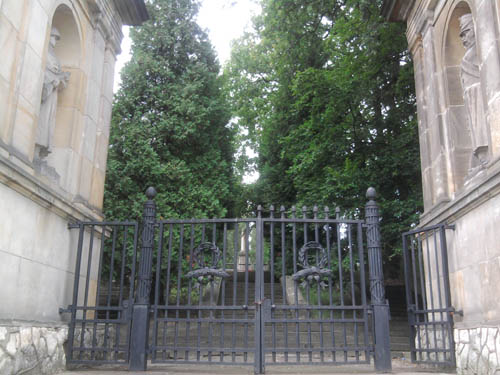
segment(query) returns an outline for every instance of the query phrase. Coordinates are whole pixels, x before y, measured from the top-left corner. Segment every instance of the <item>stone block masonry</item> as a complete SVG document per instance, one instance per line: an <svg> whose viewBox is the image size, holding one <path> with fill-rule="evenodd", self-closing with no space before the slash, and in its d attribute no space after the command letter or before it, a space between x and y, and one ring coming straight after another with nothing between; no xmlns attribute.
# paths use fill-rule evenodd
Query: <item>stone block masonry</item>
<svg viewBox="0 0 500 375"><path fill-rule="evenodd" d="M461 329L455 329L454 335L455 335L457 366L457 375L471 374L490 375L500 375L500 327L481 327L483 328Z"/></svg>
<svg viewBox="0 0 500 375"><path fill-rule="evenodd" d="M68 329L66 325L51 326L44 324L37 324L32 322L26 323L22 322L4 323L0 323L0 375L25 374L44 374L54 374L65 369L66 362L64 349L63 346L67 339Z"/></svg>

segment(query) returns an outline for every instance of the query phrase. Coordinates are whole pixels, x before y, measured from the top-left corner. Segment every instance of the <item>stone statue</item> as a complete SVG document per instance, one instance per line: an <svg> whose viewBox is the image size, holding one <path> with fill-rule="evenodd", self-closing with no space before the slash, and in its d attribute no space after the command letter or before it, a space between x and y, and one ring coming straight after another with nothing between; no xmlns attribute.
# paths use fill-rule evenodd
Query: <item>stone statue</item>
<svg viewBox="0 0 500 375"><path fill-rule="evenodd" d="M461 79L465 106L467 111L473 151L471 159L469 174L473 174L484 167L488 161L488 140L483 98L481 89L480 80L479 62L477 54L474 25L471 13L463 15L460 19L460 36L466 51L461 63Z"/></svg>
<svg viewBox="0 0 500 375"><path fill-rule="evenodd" d="M56 115L58 96L58 92L66 87L70 74L69 72L63 72L59 61L55 53L55 46L60 37L59 31L54 26L51 31L47 57L47 61L42 91L42 95L40 112L35 144L36 144L35 156L39 159L46 157L51 151L51 146L53 134L55 126Z"/></svg>

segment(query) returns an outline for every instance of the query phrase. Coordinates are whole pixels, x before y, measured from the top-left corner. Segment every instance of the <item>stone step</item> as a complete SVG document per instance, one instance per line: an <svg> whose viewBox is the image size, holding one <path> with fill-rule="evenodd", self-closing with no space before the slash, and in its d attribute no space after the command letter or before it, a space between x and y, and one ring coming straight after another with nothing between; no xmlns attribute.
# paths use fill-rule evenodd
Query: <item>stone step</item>
<svg viewBox="0 0 500 375"><path fill-rule="evenodd" d="M409 335L410 335L404 302L399 300L391 306L390 337L392 351L410 351ZM251 280L246 285L239 275L236 287L236 300L233 302L233 281L226 282L224 304L230 306L254 305L255 285ZM295 328L297 323L289 323L285 324L277 323L274 328L275 338L278 342L284 343L284 336L285 326L287 326L289 345L295 343L296 333ZM340 323L334 323L334 336L343 342L344 336L348 343L355 343L354 325L350 324L344 326ZM285 304L281 285L278 281L273 284L266 282L264 286L266 298L271 298L271 288L274 293L273 303L278 305ZM318 323L311 323L311 337L311 345L319 346L321 342ZM299 341L309 343L308 323L299 323ZM281 310L273 313L273 318L282 319L286 317L293 319L296 313L292 310L286 312ZM234 319L253 319L255 312L250 310L246 316L245 311L237 310L234 314ZM323 337L324 342L331 339L331 323L323 323L323 335L330 335L328 339ZM266 323L265 343L272 339L272 333L273 327L271 323ZM249 324L247 339L252 341L254 325L252 320ZM359 323L358 328L358 340L363 340L364 327ZM235 333L240 338L244 333L243 325L238 324ZM233 318L233 311L224 312L225 317L229 319ZM299 316L307 319L307 313L301 311ZM322 318L328 318L330 312L324 312ZM352 312L346 312L346 317L352 317ZM368 334L371 338L372 330L370 325ZM312 316L317 318L317 312L312 312ZM245 288L247 288L247 299L245 299ZM225 327L231 327L231 323L226 323ZM227 340L226 333L224 339Z"/></svg>

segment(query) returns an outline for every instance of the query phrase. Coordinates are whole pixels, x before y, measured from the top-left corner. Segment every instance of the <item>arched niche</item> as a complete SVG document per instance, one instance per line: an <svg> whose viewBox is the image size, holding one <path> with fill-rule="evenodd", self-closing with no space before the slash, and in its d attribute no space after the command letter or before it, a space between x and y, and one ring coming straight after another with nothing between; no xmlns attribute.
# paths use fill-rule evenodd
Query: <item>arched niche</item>
<svg viewBox="0 0 500 375"><path fill-rule="evenodd" d="M84 79L82 56L83 57L81 31L76 14L69 4L60 4L54 12L51 24L48 29L49 39L52 28L56 28L61 36L54 49L62 70L70 74L66 87L58 92L55 125L52 140L52 150L46 158L47 165L56 172L57 183L66 191L75 193L76 189L73 185L75 180L74 176L78 169L77 164L80 134L83 109L82 91Z"/></svg>
<svg viewBox="0 0 500 375"><path fill-rule="evenodd" d="M445 79L446 111L447 122L449 129L449 156L453 179L453 190L458 192L464 184L469 171L471 155L472 151L470 129L468 122L467 112L464 103L463 90L461 80L461 63L465 53L465 49L460 36L460 17L468 13L472 13L470 6L466 1L459 1L451 8L448 18L443 41L443 71Z"/></svg>
<svg viewBox="0 0 500 375"><path fill-rule="evenodd" d="M52 23L52 27L56 27L59 31L61 35L60 39L55 47L56 53L63 66L75 68L79 67L81 58L81 39L77 23L72 11L66 4L59 5L54 14Z"/></svg>

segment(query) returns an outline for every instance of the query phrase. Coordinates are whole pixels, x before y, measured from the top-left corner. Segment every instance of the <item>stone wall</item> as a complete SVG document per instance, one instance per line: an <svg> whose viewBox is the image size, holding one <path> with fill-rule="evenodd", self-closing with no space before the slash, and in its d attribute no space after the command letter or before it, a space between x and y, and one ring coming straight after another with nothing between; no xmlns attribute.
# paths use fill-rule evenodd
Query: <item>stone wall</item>
<svg viewBox="0 0 500 375"><path fill-rule="evenodd" d="M68 326L60 323L43 323L15 321L2 321L0 325L0 375L25 374L29 375L54 374L66 369L66 355L68 335ZM75 347L91 348L93 346L99 348L113 348L117 345L116 341L116 327L112 324L108 325L100 324L95 326L90 324L90 328L85 328L83 340L81 336L82 330L81 326L75 328L74 343ZM99 351L92 353L88 351L75 351L74 355L77 359L88 360L92 357L96 360L110 360L112 355L117 359L125 360L123 349L115 353L110 349L110 353ZM123 341L126 337L126 332L122 332L123 337L119 345L123 348Z"/></svg>
<svg viewBox="0 0 500 375"><path fill-rule="evenodd" d="M424 213L421 217L420 227L443 223L455 225L455 230L447 230L448 264L450 275L451 302L455 310L464 314L454 314L458 374L489 374L500 373L498 368L499 346L493 342L498 339L497 328L500 321L500 311L498 304L500 297L500 242L497 237L500 219L500 0L384 0L384 10L387 20L406 22L408 46L413 58L415 75L424 203ZM480 150L474 144L474 132L479 128L487 134L487 157L479 168L473 164ZM482 105L473 108L467 96L464 77L471 66L477 75L475 96ZM466 26L461 19L464 14L472 14L473 25ZM472 29L474 43L463 43ZM473 52L477 58L473 64L465 58ZM471 120L472 107L478 116Z"/></svg>
<svg viewBox="0 0 500 375"><path fill-rule="evenodd" d="M456 345L457 371L458 375L474 374L489 375L496 375L500 374L500 327L481 327L483 328L461 329L456 329L454 337Z"/></svg>
<svg viewBox="0 0 500 375"><path fill-rule="evenodd" d="M2 53L0 68L0 361L0 374L26 373L39 374L55 371L63 366L65 361L62 349L66 329L61 325L68 315L59 315L59 308L68 306L72 301L78 231L68 229L68 224L77 221L102 220L102 205L111 114L115 59L120 50L122 24L141 24L147 17L144 0L120 0L118 9L111 0L0 0L0 45ZM66 86L58 91L52 136L48 155L40 155L37 130L41 128L42 91L50 55L53 67L54 54L62 71L71 73ZM90 306L95 298L100 234L96 231L93 260L90 274L88 299ZM83 245L82 271L87 269L89 239ZM60 37L55 46L51 39L53 27L58 29ZM83 271L80 276L80 289L85 288L87 275Z"/></svg>
<svg viewBox="0 0 500 375"><path fill-rule="evenodd" d="M0 324L0 374L25 374L29 375L50 374L54 374L64 369L66 364L64 348L63 346L67 338L68 330L66 325L56 325L38 324L30 322L22 323L10 322L6 325Z"/></svg>

